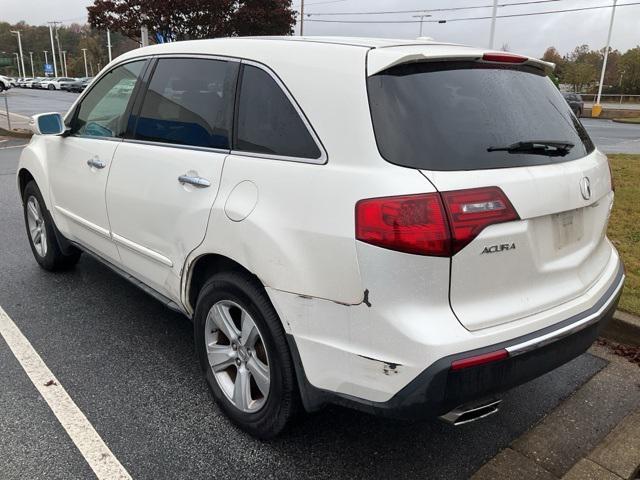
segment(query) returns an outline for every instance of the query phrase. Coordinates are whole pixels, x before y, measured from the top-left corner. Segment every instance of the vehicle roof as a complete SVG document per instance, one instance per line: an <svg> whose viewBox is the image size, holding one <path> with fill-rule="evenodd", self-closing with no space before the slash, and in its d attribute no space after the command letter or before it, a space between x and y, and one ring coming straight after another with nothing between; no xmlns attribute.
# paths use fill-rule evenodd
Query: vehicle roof
<svg viewBox="0 0 640 480"><path fill-rule="evenodd" d="M238 37L183 41L154 45L133 50L122 55L118 60L150 55L173 54L198 54L237 57L264 63L272 67L278 64L295 62L299 67L316 67L322 63L336 64L353 62L354 55L364 59L371 50L368 61L370 75L399 63L441 58L478 59L489 50L456 44L439 42L425 38L415 39L391 39L385 38L298 36L265 36L261 37ZM528 63L549 71L553 69L554 65L528 56Z"/></svg>

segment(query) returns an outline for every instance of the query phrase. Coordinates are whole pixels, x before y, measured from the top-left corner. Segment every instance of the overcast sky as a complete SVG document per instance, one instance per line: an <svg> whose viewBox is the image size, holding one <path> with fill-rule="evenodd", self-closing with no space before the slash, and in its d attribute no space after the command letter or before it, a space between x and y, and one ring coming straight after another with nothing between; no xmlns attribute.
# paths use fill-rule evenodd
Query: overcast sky
<svg viewBox="0 0 640 480"><path fill-rule="evenodd" d="M602 48L605 44L611 8L587 11L512 18L497 18L495 48L508 44L509 50L535 56L541 56L547 46L554 45L562 54L570 51L577 45L587 43L593 48ZM409 38L416 37L419 32L419 24L350 24L313 22L309 20L356 20L360 21L401 20L417 21L410 13L383 15L367 15L305 16L305 35L335 35ZM1 0L3 4L0 14L0 19L11 22L23 20L31 24L43 24L50 20L62 20L66 23L86 21L86 6L92 4L92 0ZM411 10L490 5L493 0L306 0L305 13L356 12ZM491 12L491 7L449 12L431 12L433 17L425 19L423 35L432 37L436 40L482 46L488 46L490 20L461 21L442 24L426 22L433 20L488 16ZM612 47L624 51L640 44L640 5L617 8L612 41ZM498 15L502 15L596 6L611 4L613 0L558 0L553 2L498 8ZM526 0L499 0L500 4L521 2ZM619 0L619 4L634 3L639 0ZM300 0L294 0L294 8L299 9Z"/></svg>

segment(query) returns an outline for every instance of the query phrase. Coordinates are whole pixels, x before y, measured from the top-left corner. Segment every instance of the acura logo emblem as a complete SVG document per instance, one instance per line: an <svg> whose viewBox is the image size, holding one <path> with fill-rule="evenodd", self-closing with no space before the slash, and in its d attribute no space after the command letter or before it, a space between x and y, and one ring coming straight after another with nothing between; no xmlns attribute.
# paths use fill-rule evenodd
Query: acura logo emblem
<svg viewBox="0 0 640 480"><path fill-rule="evenodd" d="M580 182L580 189L582 196L585 200L589 200L591 197L591 192L590 179L587 177L583 177Z"/></svg>

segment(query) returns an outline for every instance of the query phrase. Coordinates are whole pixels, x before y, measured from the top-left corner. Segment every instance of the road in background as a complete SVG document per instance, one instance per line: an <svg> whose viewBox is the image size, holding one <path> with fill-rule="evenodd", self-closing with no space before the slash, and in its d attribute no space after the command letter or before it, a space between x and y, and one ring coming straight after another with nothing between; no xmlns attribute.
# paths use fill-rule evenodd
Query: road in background
<svg viewBox="0 0 640 480"><path fill-rule="evenodd" d="M605 153L617 153L640 154L640 124L629 124L614 122L611 120L583 118L581 120L588 132L591 138L599 149Z"/></svg>

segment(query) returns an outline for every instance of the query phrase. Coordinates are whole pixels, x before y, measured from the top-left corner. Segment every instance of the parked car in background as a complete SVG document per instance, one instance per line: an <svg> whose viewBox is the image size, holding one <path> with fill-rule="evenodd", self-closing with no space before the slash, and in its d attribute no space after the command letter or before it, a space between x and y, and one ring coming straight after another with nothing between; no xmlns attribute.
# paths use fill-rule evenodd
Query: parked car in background
<svg viewBox="0 0 640 480"><path fill-rule="evenodd" d="M34 79L30 77L25 77L27 78L22 78L17 81L17 86L21 88L27 88L26 85L34 80Z"/></svg>
<svg viewBox="0 0 640 480"><path fill-rule="evenodd" d="M72 82L76 80L75 78L67 77L58 77L54 78L48 79L39 82L39 88L51 90L61 90L61 84Z"/></svg>
<svg viewBox="0 0 640 480"><path fill-rule="evenodd" d="M194 342L200 367L220 408L243 429L263 439L277 435L302 407L311 412L331 402L386 416L414 419L436 414L456 426L497 412L500 392L540 376L587 351L615 310L625 277L620 257L605 233L614 198L608 162L547 77L554 65L532 57L423 40L270 37L183 41L135 49L114 60L76 101L64 119L56 112L33 117L34 136L21 155L17 176L28 240L35 259L44 270L68 270L86 252L193 321Z"/></svg>
<svg viewBox="0 0 640 480"><path fill-rule="evenodd" d="M28 88L30 89L34 88L38 88L37 87L33 85L37 85L42 81L46 79L46 77L37 77L24 82L24 88Z"/></svg>
<svg viewBox="0 0 640 480"><path fill-rule="evenodd" d="M0 92L6 90L10 89L12 86L10 78L5 76L0 76Z"/></svg>
<svg viewBox="0 0 640 480"><path fill-rule="evenodd" d="M66 82L61 84L61 89L72 92L82 92L89 84L94 77L84 77L76 80L72 82Z"/></svg>
<svg viewBox="0 0 640 480"><path fill-rule="evenodd" d="M563 96L571 108L571 109L577 117L581 117L584 109L584 103L581 95L574 93L563 93Z"/></svg>
<svg viewBox="0 0 640 480"><path fill-rule="evenodd" d="M16 87L18 86L18 82L22 79L20 78L12 77L8 77L10 81L12 87Z"/></svg>

